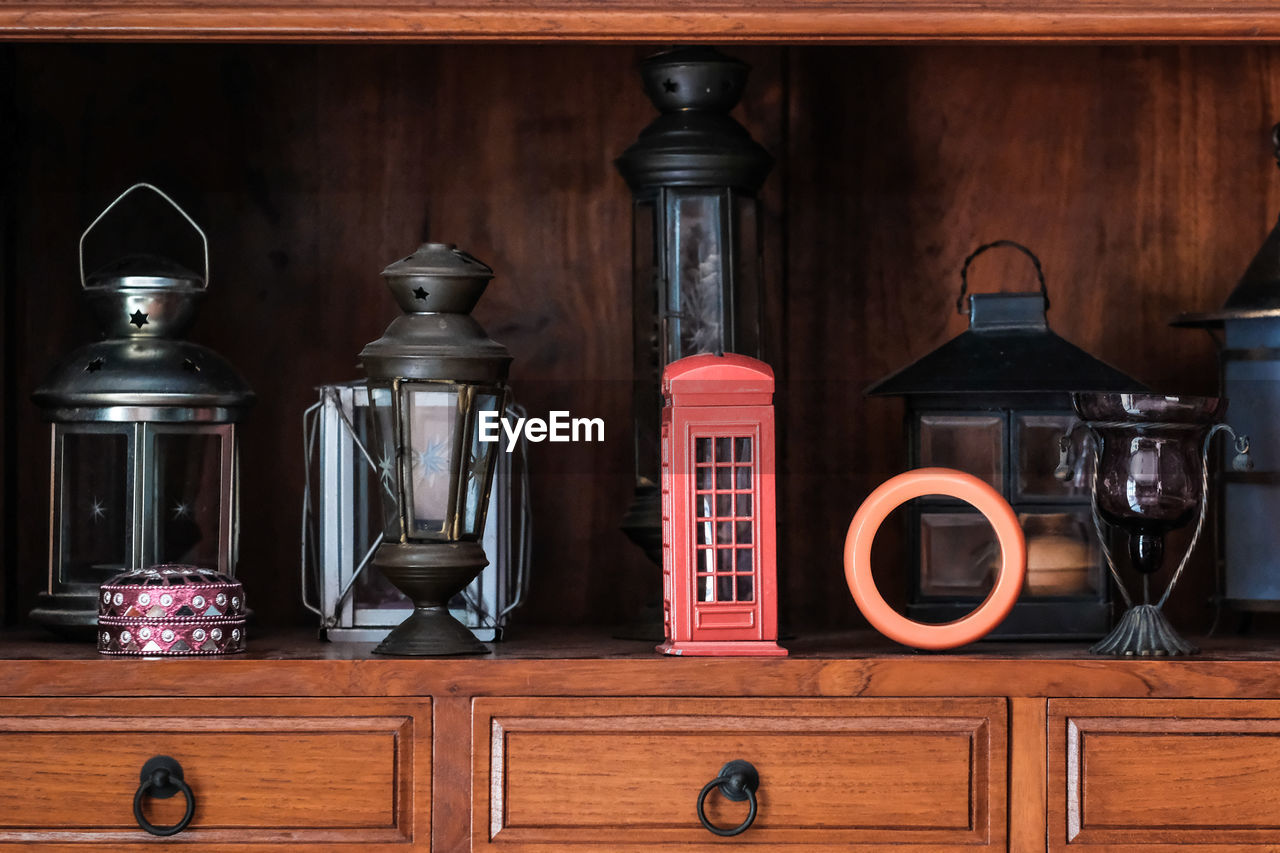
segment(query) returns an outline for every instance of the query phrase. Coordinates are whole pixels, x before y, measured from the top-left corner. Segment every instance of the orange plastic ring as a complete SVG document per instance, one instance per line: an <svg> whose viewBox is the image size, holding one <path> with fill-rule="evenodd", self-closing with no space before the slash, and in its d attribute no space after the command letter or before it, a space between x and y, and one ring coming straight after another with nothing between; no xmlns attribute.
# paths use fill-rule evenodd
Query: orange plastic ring
<svg viewBox="0 0 1280 853"><path fill-rule="evenodd" d="M928 650L950 649L976 641L992 631L1009 613L1021 592L1026 569L1026 547L1024 534L1011 505L987 483L970 474L948 468L923 468L897 475L874 490L858 510L849 527L844 550L845 575L853 598L870 624L886 636L902 644ZM885 602L874 582L871 567L871 551L876 532L890 513L906 501L928 495L944 495L965 501L980 511L994 528L1002 553L1001 565L994 587L983 602L967 616L945 624L929 624L913 621L898 613Z"/></svg>

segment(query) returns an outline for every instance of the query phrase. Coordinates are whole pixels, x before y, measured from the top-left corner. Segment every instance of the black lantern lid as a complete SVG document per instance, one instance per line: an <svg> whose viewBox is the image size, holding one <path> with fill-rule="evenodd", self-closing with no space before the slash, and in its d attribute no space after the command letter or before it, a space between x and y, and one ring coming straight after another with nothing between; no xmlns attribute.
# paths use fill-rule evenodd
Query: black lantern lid
<svg viewBox="0 0 1280 853"><path fill-rule="evenodd" d="M1220 310L1211 312L1182 314L1173 320L1172 325L1184 327L1218 327L1226 320L1280 318L1280 220L1269 234ZM1272 128L1273 151L1280 166L1280 123Z"/></svg>
<svg viewBox="0 0 1280 853"><path fill-rule="evenodd" d="M646 93L661 113L614 163L634 193L661 186L725 186L756 192L773 166L773 159L729 113L742 96L750 66L711 48L689 47L666 51L647 58L640 67Z"/></svg>
<svg viewBox="0 0 1280 853"><path fill-rule="evenodd" d="M1146 390L1140 383L1050 331L1047 320L1048 301L1041 272L1041 292L1001 294L974 294L969 297L970 328L925 356L876 383L865 393L876 396L953 395L1025 395L1060 396L1076 390L1131 392ZM966 259L965 266L978 254L994 245L1009 245L1007 240L981 247Z"/></svg>
<svg viewBox="0 0 1280 853"><path fill-rule="evenodd" d="M512 357L506 347L488 337L478 322L469 315L495 274L491 268L450 243L426 243L411 255L387 266L381 274L404 314L392 321L381 338L364 346L359 359L370 379L392 379L451 380L459 382L497 382L505 380Z"/></svg>

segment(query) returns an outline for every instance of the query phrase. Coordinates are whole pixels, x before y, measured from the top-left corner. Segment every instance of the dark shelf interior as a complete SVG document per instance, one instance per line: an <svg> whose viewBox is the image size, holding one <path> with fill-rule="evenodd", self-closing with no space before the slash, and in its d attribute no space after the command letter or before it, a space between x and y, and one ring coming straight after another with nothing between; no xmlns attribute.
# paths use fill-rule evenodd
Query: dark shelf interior
<svg viewBox="0 0 1280 853"><path fill-rule="evenodd" d="M23 625L47 566L48 433L28 395L58 357L95 334L77 288L75 247L82 228L126 185L146 179L170 191L208 231L212 255L211 291L193 336L229 357L257 391L260 402L243 429L241 577L265 626L300 630L312 621L298 599L303 413L319 383L356 377L355 356L397 313L377 273L426 238L455 242L494 266L498 276L476 315L514 354L513 389L534 415L558 408L607 421L604 444L533 446L534 544L532 595L516 624L571 626L622 621L656 587L658 574L617 528L630 497L630 198L611 163L652 117L634 68L650 48L635 46L104 44L0 45L0 321L3 331L3 581L0 602L7 625ZM779 161L766 186L767 355L780 377L779 569L784 632L801 635L861 626L840 567L845 527L867 492L906 465L899 401L863 398L865 387L964 329L954 307L961 259L980 242L1009 237L1033 248L1045 264L1056 332L1163 392L1208 393L1217 385L1214 345L1204 333L1169 329L1173 314L1219 306L1280 211L1267 132L1280 113L1280 49L1269 47L752 47L730 48L754 67L740 118ZM1195 635L1214 622L1207 546L1170 603L1176 622ZM1018 258L992 255L976 263L970 279L975 290L1028 290L1033 280ZM883 588L900 599L904 586L898 530L885 529L877 553ZM108 260L121 239L154 239L181 259L192 247L174 235L117 232L90 248Z"/></svg>

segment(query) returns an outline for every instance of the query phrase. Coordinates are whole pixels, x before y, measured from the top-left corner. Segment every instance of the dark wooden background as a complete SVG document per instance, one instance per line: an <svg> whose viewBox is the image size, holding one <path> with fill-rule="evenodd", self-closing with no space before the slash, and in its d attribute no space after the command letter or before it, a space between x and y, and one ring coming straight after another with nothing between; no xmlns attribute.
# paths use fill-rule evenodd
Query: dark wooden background
<svg viewBox="0 0 1280 853"><path fill-rule="evenodd" d="M242 577L261 619L270 624L312 624L299 601L299 532L302 470L301 415L319 383L356 377L355 354L397 314L377 272L426 238L457 242L499 273L476 315L515 354L512 385L534 415L557 407L607 420L606 444L533 446L534 584L520 623L604 623L623 619L657 575L616 527L629 501L629 195L611 162L653 116L634 71L646 48L578 46L29 45L0 47L3 335L3 582L0 601L9 622L22 622L47 569L48 433L28 395L59 356L95 334L77 292L75 247L80 230L126 185L144 179L166 188L208 230L214 259L211 292L193 337L230 357L258 392L260 402L243 429ZM959 262L978 242L1011 237L1038 251L1048 275L1054 330L1163 392L1212 392L1216 381L1214 349L1206 334L1167 328L1172 314L1220 305L1280 210L1280 181L1269 155L1268 128L1279 117L1280 50L1254 47L815 47L734 49L755 68L740 117L779 160L767 184L768 353L781 379L780 572L783 616L792 633L860 624L840 568L844 529L865 494L904 465L900 403L862 397L864 387L965 328L954 308ZM1203 558L1172 604L1189 631L1208 625L1209 572ZM974 285L991 290L1029 287L1029 269L994 255L974 265ZM902 588L893 533L886 533L880 572L885 587ZM96 247L103 262L115 251L109 236Z"/></svg>

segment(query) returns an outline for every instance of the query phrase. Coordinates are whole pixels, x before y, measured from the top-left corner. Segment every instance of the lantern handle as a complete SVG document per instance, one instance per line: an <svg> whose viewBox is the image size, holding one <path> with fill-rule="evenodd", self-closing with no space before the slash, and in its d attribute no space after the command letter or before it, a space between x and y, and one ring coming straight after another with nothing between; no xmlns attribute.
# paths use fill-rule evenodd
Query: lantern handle
<svg viewBox="0 0 1280 853"><path fill-rule="evenodd" d="M1040 260L1032 251L1025 246L1012 240L1003 239L980 245L964 259L960 275L962 283L959 296L956 303L957 313L964 314L964 300L968 289L967 274L971 262L979 255L992 248L1005 247L1015 248L1028 257L1033 265L1039 282L1040 290L1043 296L1046 311L1050 303L1045 278Z"/></svg>
<svg viewBox="0 0 1280 853"><path fill-rule="evenodd" d="M203 245L204 272L202 280L202 287L207 288L209 277L209 253L208 240L205 233L185 210L178 205L171 197L154 185L144 182L140 182L131 186L114 199L90 224L81 235L79 242L79 269L82 288L87 289L87 283L84 264L84 242L89 234L109 212L124 199L135 191L141 189L149 189L166 201L187 221L200 237Z"/></svg>

